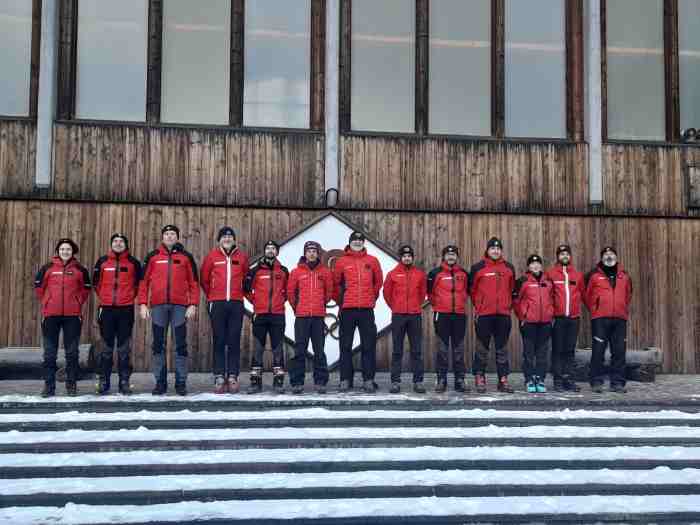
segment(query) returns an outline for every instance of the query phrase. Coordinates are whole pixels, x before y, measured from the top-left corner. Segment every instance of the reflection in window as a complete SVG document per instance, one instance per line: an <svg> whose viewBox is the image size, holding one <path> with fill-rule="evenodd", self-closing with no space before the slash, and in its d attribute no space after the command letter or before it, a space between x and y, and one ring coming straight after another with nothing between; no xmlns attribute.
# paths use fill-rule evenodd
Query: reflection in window
<svg viewBox="0 0 700 525"><path fill-rule="evenodd" d="M506 0L505 23L505 37L506 41L505 64L506 86L505 117L506 135L511 137L566 138L566 79L565 0Z"/></svg>
<svg viewBox="0 0 700 525"><path fill-rule="evenodd" d="M414 104L415 94L415 0L352 0L351 128L358 130L377 131L411 132L415 130Z"/></svg>
<svg viewBox="0 0 700 525"><path fill-rule="evenodd" d="M607 99L608 135L610 139L665 140L664 77L663 0L607 0L606 6L607 48Z"/></svg>
<svg viewBox="0 0 700 525"><path fill-rule="evenodd" d="M0 69L0 115L15 116L27 116L29 112L29 101L31 54L32 24L32 0L3 0L0 5Z"/></svg>
<svg viewBox="0 0 700 525"><path fill-rule="evenodd" d="M429 127L431 133L480 135L485 137L491 133L491 0L433 0L430 4L430 46Z"/></svg>
<svg viewBox="0 0 700 525"><path fill-rule="evenodd" d="M679 0L679 37L680 71L680 96L681 128L686 129L692 127L696 129L700 128L700 0Z"/></svg>

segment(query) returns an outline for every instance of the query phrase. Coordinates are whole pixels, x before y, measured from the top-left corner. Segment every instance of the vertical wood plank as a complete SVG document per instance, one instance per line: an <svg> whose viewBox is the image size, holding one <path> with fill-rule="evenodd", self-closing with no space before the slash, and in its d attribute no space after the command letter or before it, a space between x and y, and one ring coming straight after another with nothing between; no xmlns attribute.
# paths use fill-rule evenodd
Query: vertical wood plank
<svg viewBox="0 0 700 525"><path fill-rule="evenodd" d="M161 102L162 92L161 88L162 76L162 50L163 18L163 0L149 0L148 9L148 38L147 61L147 89L146 112L146 121L149 123L159 123L161 119Z"/></svg>
<svg viewBox="0 0 700 525"><path fill-rule="evenodd" d="M229 124L234 127L241 127L243 124L243 96L244 74L244 34L245 12L245 0L231 0L231 35L230 78L230 107Z"/></svg>
<svg viewBox="0 0 700 525"><path fill-rule="evenodd" d="M316 130L323 130L325 126L325 62L326 56L325 52L326 32L326 0L311 0L311 67L310 98L310 128Z"/></svg>

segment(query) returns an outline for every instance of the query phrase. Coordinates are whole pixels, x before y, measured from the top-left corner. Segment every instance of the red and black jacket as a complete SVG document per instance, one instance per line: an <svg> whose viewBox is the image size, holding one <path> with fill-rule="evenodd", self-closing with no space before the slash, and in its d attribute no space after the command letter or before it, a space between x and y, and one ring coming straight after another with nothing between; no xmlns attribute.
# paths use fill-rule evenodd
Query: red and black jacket
<svg viewBox="0 0 700 525"><path fill-rule="evenodd" d="M384 282L383 291L383 295L386 302L394 314L420 314L427 294L427 277L425 272L413 265L409 266L399 263L396 267L389 272Z"/></svg>
<svg viewBox="0 0 700 525"><path fill-rule="evenodd" d="M513 294L513 304L516 315L521 322L534 323L551 323L554 315L553 288L553 283L543 272L538 279L532 272L527 272L523 277L519 278L516 282Z"/></svg>
<svg viewBox="0 0 700 525"><path fill-rule="evenodd" d="M344 256L337 260L333 272L335 299L341 309L356 308L374 308L382 286L383 276L380 264L377 258L367 253L366 249L356 252L346 247Z"/></svg>
<svg viewBox="0 0 700 525"><path fill-rule="evenodd" d="M110 250L108 254L99 258L95 264L93 272L93 287L99 299L101 306L123 307L133 305L134 301L137 296L139 284L142 276L142 268L140 262L129 254L128 250L117 254Z"/></svg>
<svg viewBox="0 0 700 525"><path fill-rule="evenodd" d="M253 305L255 314L284 314L287 297L287 284L289 272L286 267L282 266L276 258L270 266L265 259L261 259L249 269L244 282L244 290L247 298Z"/></svg>
<svg viewBox="0 0 700 525"><path fill-rule="evenodd" d="M138 300L139 304L148 304L153 305L170 304L186 306L195 306L199 304L199 290L197 266L193 257L180 243L176 243L170 251L163 244L157 249L148 254L144 262L144 273L139 288Z"/></svg>
<svg viewBox="0 0 700 525"><path fill-rule="evenodd" d="M236 247L228 255L222 248L218 247L211 250L202 263L200 283L208 301L243 301L244 295L243 284L249 268L248 256Z"/></svg>
<svg viewBox="0 0 700 525"><path fill-rule="evenodd" d="M469 275L469 289L476 316L501 315L509 316L511 311L512 297L515 281L515 269L511 264L503 259L493 260L485 255L482 260L471 267Z"/></svg>
<svg viewBox="0 0 700 525"><path fill-rule="evenodd" d="M466 311L466 305L468 293L468 274L462 267L456 264L450 267L447 263L443 262L440 266L434 269L428 274L427 285L427 292L434 312L441 313L451 313L464 314Z"/></svg>
<svg viewBox="0 0 700 525"><path fill-rule="evenodd" d="M43 266L36 275L34 284L37 297L42 304L42 317L63 316L80 316L84 303L88 300L91 287L89 272L74 257L65 263L60 258L56 256L51 258L51 262Z"/></svg>
<svg viewBox="0 0 700 525"><path fill-rule="evenodd" d="M554 288L554 317L580 318L581 313L581 304L585 290L584 276L571 265L562 265L558 263L546 272L547 277L553 282Z"/></svg>
<svg viewBox="0 0 700 525"><path fill-rule="evenodd" d="M628 320L633 288L630 276L619 263L612 279L604 271L601 262L586 276L586 289L584 297L584 301L591 314L591 319L604 318L615 318Z"/></svg>
<svg viewBox="0 0 700 525"><path fill-rule="evenodd" d="M333 294L333 280L331 270L319 261L312 268L303 256L301 257L297 266L290 274L287 289L288 299L297 317L326 317L326 304L332 300Z"/></svg>

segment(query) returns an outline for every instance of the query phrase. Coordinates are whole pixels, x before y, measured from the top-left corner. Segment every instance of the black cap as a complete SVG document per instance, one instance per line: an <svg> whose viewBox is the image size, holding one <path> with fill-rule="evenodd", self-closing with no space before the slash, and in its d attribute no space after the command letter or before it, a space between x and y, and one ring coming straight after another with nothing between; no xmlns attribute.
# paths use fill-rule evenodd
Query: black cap
<svg viewBox="0 0 700 525"><path fill-rule="evenodd" d="M349 238L349 242L351 242L354 240L359 240L364 241L366 240L365 235L361 232L357 231L353 231L350 236Z"/></svg>
<svg viewBox="0 0 700 525"><path fill-rule="evenodd" d="M401 257L405 255L409 255L413 258L415 256L413 248L409 245L404 245L400 247L399 252L399 256Z"/></svg>
<svg viewBox="0 0 700 525"><path fill-rule="evenodd" d="M446 254L451 253L455 254L455 255L459 256L459 248L455 245L452 244L445 246L442 251L443 258Z"/></svg>
<svg viewBox="0 0 700 525"><path fill-rule="evenodd" d="M236 239L236 235L234 229L229 226L224 226L219 230L217 238L217 241L220 241L223 236L229 235Z"/></svg>
<svg viewBox="0 0 700 525"><path fill-rule="evenodd" d="M273 240L267 240L264 246L264 250L269 246L274 246L279 254L280 245L275 241Z"/></svg>
<svg viewBox="0 0 700 525"><path fill-rule="evenodd" d="M531 264L535 262L540 262L538 263L543 264L543 260L540 256L536 254L533 254L528 257L527 262L528 267Z"/></svg>
<svg viewBox="0 0 700 525"><path fill-rule="evenodd" d="M493 247L497 247L503 249L503 244L501 240L496 237L493 237L487 241L487 250Z"/></svg>
<svg viewBox="0 0 700 525"><path fill-rule="evenodd" d="M322 250L321 246L318 242L314 241L306 241L303 248L304 253L309 249L316 249L319 254L320 254Z"/></svg>
<svg viewBox="0 0 700 525"><path fill-rule="evenodd" d="M73 255L75 255L79 252L79 248L78 246L72 239L68 238L60 238L55 247L55 252L57 255L59 251L59 247L63 244L68 244L70 245L72 249Z"/></svg>
<svg viewBox="0 0 700 525"><path fill-rule="evenodd" d="M163 226L161 230L161 236L165 234L168 231L172 231L176 233L179 240L180 236L180 231L178 227L174 225L170 224Z"/></svg>
<svg viewBox="0 0 700 525"><path fill-rule="evenodd" d="M605 253L609 251L613 252L616 256L617 254L617 252L615 248L611 246L607 246L603 248L600 253L600 257L602 258L604 254Z"/></svg>
<svg viewBox="0 0 700 525"><path fill-rule="evenodd" d="M557 247L556 252L556 256L565 251L569 253L571 256L572 252L570 245L566 244L562 244Z"/></svg>
<svg viewBox="0 0 700 525"><path fill-rule="evenodd" d="M122 239L127 249L128 249L129 245L129 242L127 236L121 233L115 233L111 236L110 241L110 246L114 240L118 238Z"/></svg>

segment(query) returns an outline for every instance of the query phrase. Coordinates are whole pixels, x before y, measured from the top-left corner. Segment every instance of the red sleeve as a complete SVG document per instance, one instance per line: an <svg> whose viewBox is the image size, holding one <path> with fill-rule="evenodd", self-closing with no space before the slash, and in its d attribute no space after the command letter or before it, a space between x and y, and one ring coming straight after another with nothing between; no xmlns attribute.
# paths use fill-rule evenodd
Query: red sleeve
<svg viewBox="0 0 700 525"><path fill-rule="evenodd" d="M283 270L284 277L283 281L283 286L281 291L284 301L286 301L288 297L289 272L285 269L286 270Z"/></svg>
<svg viewBox="0 0 700 525"><path fill-rule="evenodd" d="M419 290L420 297L420 301L421 305L425 302L427 294L427 276L424 271L421 274L421 280Z"/></svg>
<svg viewBox="0 0 700 525"><path fill-rule="evenodd" d="M336 261L336 264L333 270L332 279L333 277L333 298L336 303L339 303L340 299L340 293L342 277L342 266L340 266L339 261Z"/></svg>
<svg viewBox="0 0 700 525"><path fill-rule="evenodd" d="M392 272L389 272L386 277L384 284L382 293L385 301L388 306L393 310L392 303L393 287Z"/></svg>
<svg viewBox="0 0 700 525"><path fill-rule="evenodd" d="M209 294L210 288L210 282L211 272L213 267L212 258L209 253L203 261L200 273L200 284L206 296L210 295Z"/></svg>
<svg viewBox="0 0 700 525"><path fill-rule="evenodd" d="M289 276L287 284L287 299L289 303L296 312L297 303L293 302L297 297L298 281L298 272L293 269Z"/></svg>
<svg viewBox="0 0 700 525"><path fill-rule="evenodd" d="M378 298L382 287L383 279L383 273L380 265L377 259L375 257L373 266L374 278L374 283L375 287L374 292L375 296L375 300Z"/></svg>
<svg viewBox="0 0 700 525"><path fill-rule="evenodd" d="M333 299L334 295L334 288L333 275L329 268L324 272L325 276L325 291L324 289L325 294L324 298L325 300L325 304L327 304Z"/></svg>
<svg viewBox="0 0 700 525"><path fill-rule="evenodd" d="M148 304L148 299L150 284L152 277L152 270L153 266L149 260L146 265L143 278L139 283L138 300L138 304L143 305Z"/></svg>
<svg viewBox="0 0 700 525"><path fill-rule="evenodd" d="M86 303L90 296L91 287L90 275L88 271L84 266L80 266L80 271L82 278L81 280L82 282L80 287L79 296L81 306Z"/></svg>
<svg viewBox="0 0 700 525"><path fill-rule="evenodd" d="M34 284L35 288L35 293L39 301L42 301L46 290L49 272L50 264L47 264L40 269L37 274L35 278Z"/></svg>
<svg viewBox="0 0 700 525"><path fill-rule="evenodd" d="M200 288L198 280L198 274L196 264L193 257L188 260L190 261L189 284L189 301L191 306L198 306L200 301Z"/></svg>
<svg viewBox="0 0 700 525"><path fill-rule="evenodd" d="M525 286L521 285L521 286L515 288L513 295L513 309L516 316L519 320L522 320L522 313L521 308L523 296L524 294ZM522 281L518 281L519 283Z"/></svg>

